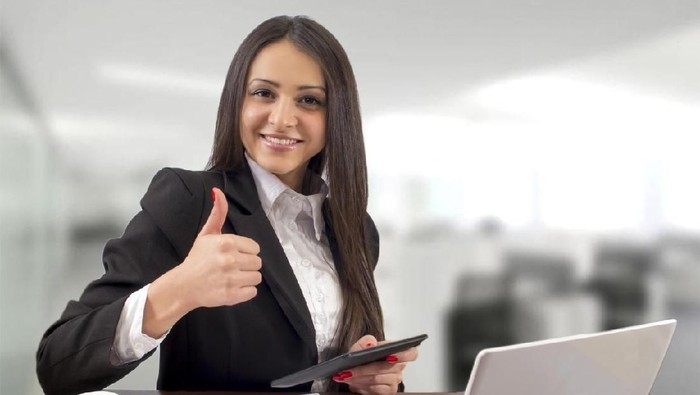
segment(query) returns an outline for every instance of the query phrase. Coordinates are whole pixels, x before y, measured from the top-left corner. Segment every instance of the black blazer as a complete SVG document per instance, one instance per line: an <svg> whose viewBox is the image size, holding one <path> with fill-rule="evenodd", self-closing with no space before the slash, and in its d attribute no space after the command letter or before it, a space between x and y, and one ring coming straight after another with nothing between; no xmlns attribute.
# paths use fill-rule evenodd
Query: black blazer
<svg viewBox="0 0 700 395"><path fill-rule="evenodd" d="M274 391L269 385L271 380L317 363L315 333L308 309L295 276L280 244L261 206L250 170L247 165L235 172L197 172L166 168L157 173L141 202L142 210L130 222L122 237L108 242L103 255L105 275L89 284L79 299L68 303L60 319L48 329L41 340L37 354L37 371L39 380L46 394L70 394L101 389L117 381L136 367L141 361L113 367L109 359L117 323L126 298L184 260L212 208L210 189L220 187L228 199L229 213L222 231L252 238L261 245L262 279L255 299L233 306L195 309L177 322L160 347L161 356L157 388L161 390L207 390ZM367 231L372 265L376 265L379 243L376 228L368 215ZM326 218L326 230L336 265L342 265L331 224ZM309 392L311 382L285 390Z"/></svg>

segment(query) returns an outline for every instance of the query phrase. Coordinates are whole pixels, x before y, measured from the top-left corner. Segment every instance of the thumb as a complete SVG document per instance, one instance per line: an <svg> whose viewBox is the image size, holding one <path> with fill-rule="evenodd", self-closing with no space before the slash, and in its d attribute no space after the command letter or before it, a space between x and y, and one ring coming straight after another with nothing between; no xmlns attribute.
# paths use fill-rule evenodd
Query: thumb
<svg viewBox="0 0 700 395"><path fill-rule="evenodd" d="M213 206L210 215L201 230L198 236L206 235L221 234L221 230L225 221L228 210L228 204L225 196L221 190L217 188L212 188L212 194Z"/></svg>
<svg viewBox="0 0 700 395"><path fill-rule="evenodd" d="M349 351L351 352L360 350L376 346L377 345L377 341L375 337L371 335L366 335L362 337L352 345Z"/></svg>

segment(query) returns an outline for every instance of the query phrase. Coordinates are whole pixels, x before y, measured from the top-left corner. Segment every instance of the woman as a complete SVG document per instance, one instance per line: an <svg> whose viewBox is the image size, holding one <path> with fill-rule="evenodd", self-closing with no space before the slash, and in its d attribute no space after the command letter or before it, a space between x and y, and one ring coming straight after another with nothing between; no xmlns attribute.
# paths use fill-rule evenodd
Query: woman
<svg viewBox="0 0 700 395"><path fill-rule="evenodd" d="M321 25L305 17L276 17L262 23L245 39L232 60L220 102L214 144L208 171L196 172L165 168L156 175L141 202L142 210L130 223L121 238L109 241L104 250L105 275L88 286L78 301L70 301L61 317L44 335L37 354L38 377L47 394L67 394L104 388L130 372L161 345L159 390L213 390L268 391L270 381L343 352L375 346L384 337L382 316L373 277L379 251L377 230L366 212L367 200L366 166L356 85L348 58L337 40ZM331 381L318 381L288 389L292 391L348 390L365 394L393 394L398 390L404 365L418 356L415 347L377 362L335 374Z"/></svg>

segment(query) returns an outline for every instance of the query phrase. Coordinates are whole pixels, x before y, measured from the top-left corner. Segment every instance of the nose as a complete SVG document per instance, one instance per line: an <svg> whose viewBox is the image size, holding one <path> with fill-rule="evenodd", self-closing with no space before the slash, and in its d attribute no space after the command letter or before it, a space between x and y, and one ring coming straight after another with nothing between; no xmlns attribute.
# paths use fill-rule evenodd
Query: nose
<svg viewBox="0 0 700 395"><path fill-rule="evenodd" d="M275 102L269 117L268 122L276 128L280 130L289 128L297 125L296 110L295 104L292 99L280 98Z"/></svg>

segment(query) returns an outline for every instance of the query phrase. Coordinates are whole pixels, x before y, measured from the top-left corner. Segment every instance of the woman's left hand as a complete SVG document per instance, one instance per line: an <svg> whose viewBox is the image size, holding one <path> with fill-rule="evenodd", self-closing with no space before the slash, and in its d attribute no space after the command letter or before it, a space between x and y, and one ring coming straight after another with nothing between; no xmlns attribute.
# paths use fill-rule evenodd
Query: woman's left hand
<svg viewBox="0 0 700 395"><path fill-rule="evenodd" d="M408 362L416 360L418 353L417 346L410 349L391 355L384 361L375 362L353 368L342 372L338 372L333 376L333 380L340 383L345 383L349 385L351 391L357 393L364 395L391 395L396 394L398 390L398 386L402 381L402 372ZM351 347L349 351L357 351L375 346L380 344L387 343L387 341L378 342L374 336L370 335L366 335L361 338Z"/></svg>

